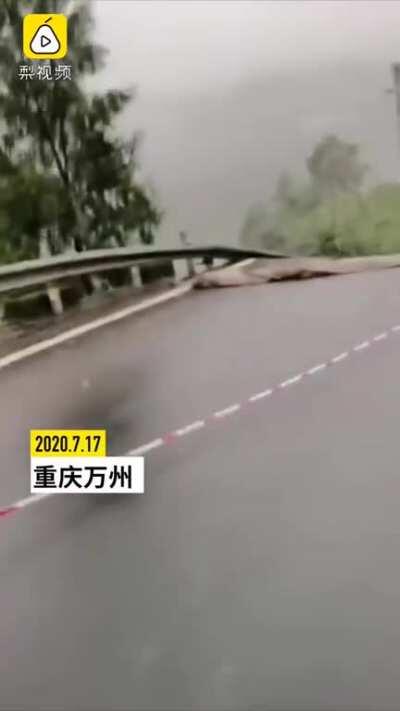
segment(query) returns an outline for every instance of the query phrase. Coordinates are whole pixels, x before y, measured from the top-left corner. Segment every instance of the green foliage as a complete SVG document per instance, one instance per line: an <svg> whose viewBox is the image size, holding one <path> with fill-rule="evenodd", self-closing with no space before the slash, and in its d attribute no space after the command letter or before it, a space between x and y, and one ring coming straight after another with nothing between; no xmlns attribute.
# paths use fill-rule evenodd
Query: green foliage
<svg viewBox="0 0 400 711"><path fill-rule="evenodd" d="M293 214L275 227L275 233L281 236L283 250L291 254L321 255L333 257L378 254L387 254L400 251L400 185L386 184L372 189L362 196L352 194L344 195L320 204L306 214ZM257 246L265 248L262 232L260 228Z"/></svg>
<svg viewBox="0 0 400 711"><path fill-rule="evenodd" d="M38 247L44 228L47 234L49 246L54 251L58 251L66 241L73 224L73 214L65 197L63 186L56 176L40 174L34 168L30 162L25 165L16 167L10 174L0 176L0 261L6 262L38 256Z"/></svg>
<svg viewBox="0 0 400 711"><path fill-rule="evenodd" d="M286 245L294 247L295 252L332 256L350 256L374 254L386 254L400 251L400 186L392 185L383 185L369 191L362 196L351 194L342 196L323 203L304 217L294 220L286 236Z"/></svg>
<svg viewBox="0 0 400 711"><path fill-rule="evenodd" d="M278 181L275 195L269 206L259 205L250 209L246 217L241 234L241 243L261 248L275 248L292 254L323 255L334 257L389 253L400 250L400 185L382 185L363 193L360 188L367 168L360 159L358 146L345 142L334 136L328 136L319 142L307 162L310 178L308 182L298 184L290 175L283 174Z"/></svg>
<svg viewBox="0 0 400 711"><path fill-rule="evenodd" d="M136 235L141 241L150 242L154 239L154 229L159 223L161 215L147 191L136 179L138 136L124 142L115 134L113 127L117 118L133 98L132 92L115 90L102 94L89 94L84 87L85 77L96 72L104 63L105 51L91 41L92 20L89 3L70 0L36 0L28 4L22 0L2 0L0 11L0 180L0 259L19 258L21 254L37 254L40 240L44 235L52 251L60 251L72 244L80 250L94 247L125 243L127 236ZM22 18L26 11L47 13L64 12L69 16L69 50L66 62L72 66L72 79L61 81L21 80L18 75L19 64L35 64L21 58L21 36Z"/></svg>

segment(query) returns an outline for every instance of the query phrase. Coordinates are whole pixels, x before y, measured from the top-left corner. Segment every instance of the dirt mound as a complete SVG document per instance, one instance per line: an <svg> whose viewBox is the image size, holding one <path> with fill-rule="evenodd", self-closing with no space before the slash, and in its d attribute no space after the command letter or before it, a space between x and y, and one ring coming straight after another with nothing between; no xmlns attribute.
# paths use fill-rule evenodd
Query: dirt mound
<svg viewBox="0 0 400 711"><path fill-rule="evenodd" d="M201 275L195 279L194 288L213 288L252 285L288 280L307 279L328 276L340 275L368 271L400 267L400 255L378 256L336 259L312 257L308 258L293 257L262 260L255 259L251 264L231 266L232 267L213 270Z"/></svg>

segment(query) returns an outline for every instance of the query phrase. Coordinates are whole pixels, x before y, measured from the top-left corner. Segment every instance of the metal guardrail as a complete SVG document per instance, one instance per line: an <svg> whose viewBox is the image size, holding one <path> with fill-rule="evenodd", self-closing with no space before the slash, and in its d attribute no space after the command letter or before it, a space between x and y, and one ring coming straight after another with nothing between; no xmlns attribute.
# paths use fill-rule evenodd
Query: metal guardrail
<svg viewBox="0 0 400 711"><path fill-rule="evenodd" d="M141 265L149 261L170 260L192 260L197 258L220 259L232 263L249 258L281 258L287 256L282 254L222 246L193 246L181 248L165 249L147 249L140 251L135 248L113 248L101 250L89 250L84 252L24 261L0 267L0 296L6 296L21 291L29 290L42 286L53 285L70 277L93 274L106 271Z"/></svg>
<svg viewBox="0 0 400 711"><path fill-rule="evenodd" d="M19 293L28 293L44 287L48 295L53 313L58 314L62 313L63 307L59 286L73 277L97 274L103 272L132 267L139 267L152 262L172 262L176 260L186 260L188 267L188 276L194 276L194 259L201 259L211 265L216 259L234 263L250 258L281 258L288 255L256 250L214 245L208 246L195 246L166 249L148 248L140 250L130 247L90 250L83 252L74 252L57 256L18 262L0 267L0 321L1 319L1 304L6 298Z"/></svg>

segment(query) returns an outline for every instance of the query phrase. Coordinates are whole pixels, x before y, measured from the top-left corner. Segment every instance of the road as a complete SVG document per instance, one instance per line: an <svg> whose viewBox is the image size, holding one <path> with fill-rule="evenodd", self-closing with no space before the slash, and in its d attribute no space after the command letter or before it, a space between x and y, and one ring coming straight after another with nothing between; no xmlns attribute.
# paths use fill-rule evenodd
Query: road
<svg viewBox="0 0 400 711"><path fill-rule="evenodd" d="M207 425L183 437L173 439L146 455L146 494L139 497L53 497L0 521L0 710L31 711L260 709L267 711L397 711L400 707L400 654L399 475L400 332L390 329L400 323L400 271L391 271L265 286L192 293L175 302L118 323L0 372L0 450L2 454L1 506L28 495L28 429L44 427L107 427L111 453L123 453L205 416ZM211 416L234 403L243 406L225 419ZM251 403L248 398L267 389L274 393ZM305 373L286 387L279 384Z"/></svg>

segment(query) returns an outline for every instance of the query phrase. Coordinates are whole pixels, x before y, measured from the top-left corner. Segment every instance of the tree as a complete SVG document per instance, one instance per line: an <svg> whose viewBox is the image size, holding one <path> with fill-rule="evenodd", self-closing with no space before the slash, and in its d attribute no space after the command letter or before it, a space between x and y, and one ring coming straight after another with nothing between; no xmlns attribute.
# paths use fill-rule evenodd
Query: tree
<svg viewBox="0 0 400 711"><path fill-rule="evenodd" d="M343 141L334 135L328 135L320 141L307 161L307 166L314 185L324 198L331 197L341 193L358 191L361 187L368 167L360 159L358 145Z"/></svg>
<svg viewBox="0 0 400 711"><path fill-rule="evenodd" d="M74 216L66 199L64 189L57 176L45 175L37 173L32 164L28 163L24 166L18 166L6 175L3 172L0 176L0 241L1 261L10 261L17 259L25 259L38 256L38 245L45 234L47 238L47 243L52 251L60 251L72 229Z"/></svg>
<svg viewBox="0 0 400 711"><path fill-rule="evenodd" d="M269 204L253 206L247 213L240 236L241 244L290 253L317 254L328 254L332 256L341 256L354 253L362 248L358 240L351 245L349 240L344 245L343 228L349 236L351 219L343 216L343 207L348 197L352 206L356 204L358 213L367 211L365 201L360 192L367 167L361 160L359 148L356 144L347 143L332 134L319 141L307 161L307 166L310 178L300 181L287 172L282 173L278 179L273 197Z"/></svg>
<svg viewBox="0 0 400 711"><path fill-rule="evenodd" d="M314 208L319 203L319 196L313 184L302 181L297 181L288 173L282 173L278 179L274 198L277 208L277 213L284 213L303 214Z"/></svg>
<svg viewBox="0 0 400 711"><path fill-rule="evenodd" d="M34 0L28 5L21 0L3 0L0 10L0 113L2 120L0 135L2 155L12 163L17 173L20 166L27 164L41 199L38 214L39 232L44 230L54 250L72 242L78 250L115 243L124 245L127 232L134 232L141 241L150 242L154 239L153 231L160 221L160 213L145 189L136 179L138 136L126 141L119 139L113 130L114 121L133 98L132 92L115 90L102 94L89 95L83 84L88 74L93 74L104 64L105 50L91 42L92 21L89 4L72 0ZM22 18L26 11L52 14L60 11L68 15L68 60L52 60L53 72L60 63L68 62L72 68L71 80L55 81L21 80L18 75L21 58L21 38ZM35 66L36 62L24 60L25 65Z"/></svg>

